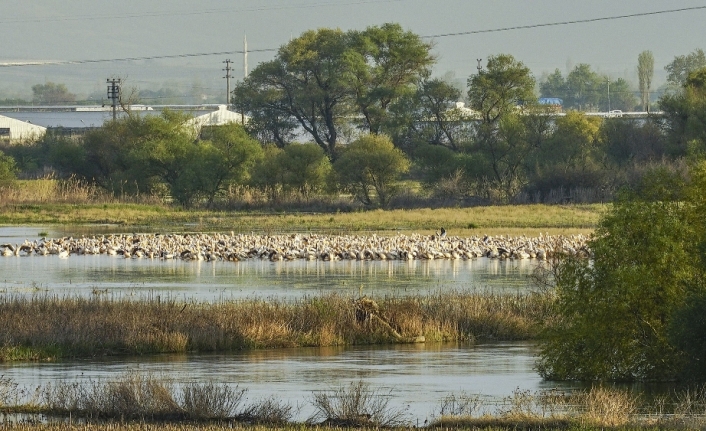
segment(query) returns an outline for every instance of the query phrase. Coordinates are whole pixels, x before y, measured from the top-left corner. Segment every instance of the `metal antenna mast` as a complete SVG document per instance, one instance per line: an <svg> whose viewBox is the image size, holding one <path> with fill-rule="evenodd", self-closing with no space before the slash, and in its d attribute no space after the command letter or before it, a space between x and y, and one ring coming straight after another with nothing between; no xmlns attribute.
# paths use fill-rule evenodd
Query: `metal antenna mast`
<svg viewBox="0 0 706 431"><path fill-rule="evenodd" d="M107 89L107 96L111 101L113 120L115 121L117 117L117 106L120 99L121 89L121 79L107 79L108 86Z"/></svg>
<svg viewBox="0 0 706 431"><path fill-rule="evenodd" d="M222 70L226 71L226 76L224 77L226 80L227 86L227 90L226 105L230 105L230 78L233 77L229 74L232 70L231 66L230 68L231 59L227 59L222 63L226 63L226 68Z"/></svg>

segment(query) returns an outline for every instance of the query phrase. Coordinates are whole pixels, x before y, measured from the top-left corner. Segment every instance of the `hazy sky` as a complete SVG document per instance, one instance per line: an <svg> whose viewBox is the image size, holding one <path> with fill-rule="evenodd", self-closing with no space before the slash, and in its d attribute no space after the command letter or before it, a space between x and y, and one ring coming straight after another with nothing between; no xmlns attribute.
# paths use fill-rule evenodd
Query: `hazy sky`
<svg viewBox="0 0 706 431"><path fill-rule="evenodd" d="M168 1L146 0L1 0L3 12L0 22L0 63L23 61L114 59L240 51L243 46L243 36L247 34L250 69L275 54L255 50L276 48L308 29L324 27L359 29L388 22L399 22L405 29L427 36L616 16L694 7L706 7L706 1L690 0L494 0L234 0ZM651 49L655 55L656 83L664 82L663 67L677 55L687 54L697 48L706 48L706 9L576 24L433 38L438 62L434 70L436 76L451 72L463 81L476 70L477 59L508 52L529 66L537 78L558 68L563 72L579 63L587 63L599 71L634 81L638 53ZM145 88L177 83L187 86L198 86L215 91L225 87L222 60L232 59L235 79L242 78L242 54L228 54L177 58L46 66L0 67L0 92L30 93L30 85L46 81L63 82L74 92L104 91L107 77L123 77L133 86Z"/></svg>

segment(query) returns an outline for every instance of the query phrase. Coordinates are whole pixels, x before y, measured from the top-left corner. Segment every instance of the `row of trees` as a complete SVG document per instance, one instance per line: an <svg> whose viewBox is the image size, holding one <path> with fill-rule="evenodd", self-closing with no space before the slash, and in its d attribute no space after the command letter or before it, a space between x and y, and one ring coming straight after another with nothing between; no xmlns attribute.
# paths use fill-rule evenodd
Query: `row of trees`
<svg viewBox="0 0 706 431"><path fill-rule="evenodd" d="M0 187L9 185L19 169L29 173L50 166L64 176L74 175L96 184L117 196L136 196L142 194L169 196L181 205L190 206L199 203L211 206L231 187L247 185L261 189L272 201L278 201L282 196L295 194L305 198L342 192L350 193L365 205L387 206L395 192L399 176L408 171L410 163L404 155L387 137L380 135L364 135L347 145L334 164L315 143L291 145L282 149L272 145L263 146L249 135L241 125L233 123L223 126L197 128L190 117L176 112L166 111L159 116L130 114L89 133L79 140L50 135L30 145L15 145L4 148L11 156L0 154Z"/></svg>
<svg viewBox="0 0 706 431"><path fill-rule="evenodd" d="M283 46L273 60L259 65L234 91L234 103L252 118L244 130L212 131L198 138L184 126L189 119L172 112L159 117L128 115L125 119L110 123L75 142L48 137L32 146L5 149L25 173L48 165L67 175L76 174L116 193L164 193L158 187L170 187L170 194L183 204L213 203L229 185L246 183L261 189L273 200L292 193L307 198L349 186L340 177L321 174L334 168L349 146L361 140L389 141L402 157L388 170L422 182L431 195L453 201L469 199L486 202L565 200L567 190L589 190L590 199L606 199L623 184L636 181L646 163L664 163L677 167L690 148L701 144L704 132L699 75L685 81L683 88L660 99L666 116L637 121L618 118L605 120L570 110L565 117L553 117L551 109L538 104L535 92L536 82L527 66L509 54L488 57L485 67L468 79L466 94L446 81L429 76L434 60L429 44L394 23L353 32L327 29L307 32ZM352 195L365 205L388 205L395 189L380 185L375 192L354 191ZM602 78L581 64L564 80L558 73L556 83L598 82ZM317 165L315 176L297 178L298 169L287 165L308 157ZM676 58L673 65L676 71L699 62ZM310 142L321 150L319 162L311 148L302 149L301 141ZM248 144L242 151L228 146L247 139ZM588 92L575 97L588 103ZM642 63L649 70L649 56L645 54ZM456 103L465 96L468 108ZM259 174L253 170L261 166L270 166Z"/></svg>

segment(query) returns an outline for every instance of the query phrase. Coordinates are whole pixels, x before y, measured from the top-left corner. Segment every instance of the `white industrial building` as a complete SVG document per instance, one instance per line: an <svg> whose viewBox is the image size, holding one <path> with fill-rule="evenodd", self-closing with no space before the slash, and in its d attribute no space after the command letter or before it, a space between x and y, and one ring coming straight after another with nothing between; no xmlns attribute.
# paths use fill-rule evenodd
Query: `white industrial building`
<svg viewBox="0 0 706 431"><path fill-rule="evenodd" d="M249 122L249 117L233 111L228 110L226 105L219 105L217 111L194 117L190 122L193 125L198 128L205 126L214 126L223 125L231 123L243 124Z"/></svg>
<svg viewBox="0 0 706 431"><path fill-rule="evenodd" d="M47 129L44 127L36 125L31 123L0 115L0 141L4 141L17 142L30 139L38 138L44 135Z"/></svg>

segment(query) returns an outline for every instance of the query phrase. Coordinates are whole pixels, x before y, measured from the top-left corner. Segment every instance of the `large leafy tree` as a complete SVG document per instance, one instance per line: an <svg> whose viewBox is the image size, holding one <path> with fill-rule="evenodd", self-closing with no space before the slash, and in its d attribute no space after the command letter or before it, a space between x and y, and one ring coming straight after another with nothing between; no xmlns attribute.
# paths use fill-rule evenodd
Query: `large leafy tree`
<svg viewBox="0 0 706 431"><path fill-rule="evenodd" d="M302 196L307 199L314 193L324 192L332 171L332 166L330 161L321 148L312 143L306 144L291 145L285 148L278 158L278 169L281 173L284 187L297 192Z"/></svg>
<svg viewBox="0 0 706 431"><path fill-rule="evenodd" d="M668 74L666 81L674 86L680 87L684 85L690 73L698 69L706 67L706 53L701 49L697 49L686 55L676 56L673 61L664 67Z"/></svg>
<svg viewBox="0 0 706 431"><path fill-rule="evenodd" d="M479 113L483 123L493 124L499 121L504 115L516 111L519 106L533 101L537 98L534 93L535 82L529 69L524 64L507 54L488 57L486 68L481 70L478 74L471 76L468 81L469 88L468 93L470 107Z"/></svg>
<svg viewBox="0 0 706 431"><path fill-rule="evenodd" d="M680 178L666 172L655 172L637 189L615 201L612 208L603 218L589 246L593 254L592 261L567 255L559 264L556 273L556 304L560 320L545 333L538 369L545 378L583 380L670 380L678 374L680 351L669 339L669 329L675 312L683 307L692 296L704 294L704 225L698 221L704 220L703 189L706 185L703 175L693 175L691 184L685 186ZM703 171L703 164L698 164L695 171Z"/></svg>
<svg viewBox="0 0 706 431"><path fill-rule="evenodd" d="M566 79L566 95L564 99L567 106L580 110L588 110L598 107L602 94L606 94L607 85L604 78L591 69L590 65L583 63L576 66L568 75Z"/></svg>
<svg viewBox="0 0 706 431"><path fill-rule="evenodd" d="M331 158L335 157L341 127L350 114L351 86L351 69L349 60L350 36L340 30L320 29L316 31L308 31L280 48L275 59L258 65L246 79L236 88L236 92L240 97L261 94L256 98L236 100L236 105L241 105L249 116L253 111L258 119L269 112L278 115L277 119L270 119L268 123L279 125L272 130L287 130L287 127L279 127L283 121L294 120Z"/></svg>
<svg viewBox="0 0 706 431"><path fill-rule="evenodd" d="M489 57L486 68L468 79L469 88L468 92L470 107L479 113L480 121L476 127L473 145L471 149L484 159L484 165L488 167L477 179L488 184L484 191L489 198L508 201L521 189L525 181L524 164L538 142L527 127L527 121L533 120L536 97L534 93L535 82L528 67L510 55L502 54Z"/></svg>
<svg viewBox="0 0 706 431"><path fill-rule="evenodd" d="M262 155L262 149L259 143L247 134L242 125L234 123L210 127L201 133L202 140L195 144L194 159L186 161L186 169L193 180L186 186L195 187L196 195L203 195L209 206L213 203L215 197L229 186L236 184L245 184L250 178L250 171ZM184 180L179 183L184 185Z"/></svg>
<svg viewBox="0 0 706 431"><path fill-rule="evenodd" d="M554 130L537 152L533 166L533 188L537 191L544 193L560 190L569 190L579 188L597 188L605 185L607 178L604 173L605 155L601 140L600 128L603 121L600 117L589 117L578 111L570 111L563 117L556 118Z"/></svg>
<svg viewBox="0 0 706 431"><path fill-rule="evenodd" d="M630 85L624 78L619 78L610 82L610 91L605 98L601 97L600 108L601 109L606 111L616 109L624 111L633 111L637 104L637 100L632 89L631 90Z"/></svg>
<svg viewBox="0 0 706 431"><path fill-rule="evenodd" d="M357 113L361 114L364 119L364 127L370 133L380 133L387 117L389 106L403 96L413 93L418 82L429 74L435 58L430 54L431 44L423 42L419 36L409 31L404 31L399 24L386 23L381 26L369 27L361 32L351 32L351 50L350 54L352 77L353 102Z"/></svg>
<svg viewBox="0 0 706 431"><path fill-rule="evenodd" d="M356 115L363 119L363 127L372 133L380 133L391 106L404 95L414 91L415 85L428 71L434 60L430 53L431 45L423 42L417 35L404 31L397 24L386 24L380 27L370 27L363 31L342 32L341 30L323 29L308 31L280 48L275 59L259 65L236 89L235 103L255 120L254 127L259 133L267 133L279 146L285 146L296 124L322 148L331 159L335 159L342 132Z"/></svg>
<svg viewBox="0 0 706 431"><path fill-rule="evenodd" d="M562 98L566 97L566 81L559 69L555 69L555 71L547 76L539 85L540 91L540 96L546 98Z"/></svg>
<svg viewBox="0 0 706 431"><path fill-rule="evenodd" d="M402 97L390 110L390 114L385 125L385 129L391 136L397 147L401 148L413 155L418 146L431 145L444 147L456 152L461 151L468 142L471 135L471 125L475 117L467 108L457 105L461 97L461 91L442 79L435 78L423 80L418 86L415 92Z"/></svg>

